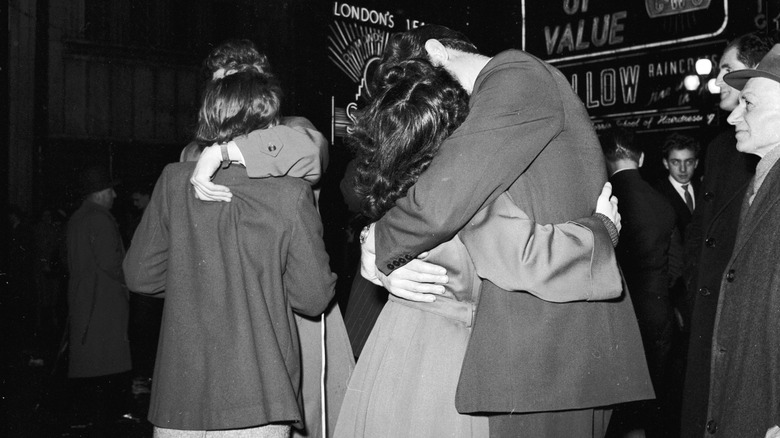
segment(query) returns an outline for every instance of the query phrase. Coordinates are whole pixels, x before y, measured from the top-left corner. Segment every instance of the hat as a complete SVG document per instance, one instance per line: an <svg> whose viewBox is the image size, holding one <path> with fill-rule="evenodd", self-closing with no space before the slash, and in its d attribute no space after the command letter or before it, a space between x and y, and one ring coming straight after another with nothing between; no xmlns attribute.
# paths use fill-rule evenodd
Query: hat
<svg viewBox="0 0 780 438"><path fill-rule="evenodd" d="M762 59L755 69L745 69L732 72L725 75L723 79L730 86L741 91L744 87L749 79L757 77L763 77L780 83L780 44L776 44Z"/></svg>
<svg viewBox="0 0 780 438"><path fill-rule="evenodd" d="M113 187L119 183L119 180L112 179L108 169L102 166L92 166L85 169L79 176L79 186L80 194L84 196Z"/></svg>

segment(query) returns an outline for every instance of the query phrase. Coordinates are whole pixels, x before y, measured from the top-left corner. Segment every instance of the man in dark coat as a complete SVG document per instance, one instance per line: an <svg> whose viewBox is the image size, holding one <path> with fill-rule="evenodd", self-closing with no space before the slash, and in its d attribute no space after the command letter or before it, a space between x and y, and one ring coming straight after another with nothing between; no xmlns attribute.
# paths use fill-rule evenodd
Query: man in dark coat
<svg viewBox="0 0 780 438"><path fill-rule="evenodd" d="M737 151L734 128L730 127L717 136L707 147L703 183L700 191L699 204L693 215L685 243L685 282L688 294L688 306L691 310L687 360L682 398L681 437L701 437L705 432L709 385L712 336L722 275L733 249L742 201L749 182L753 175L758 157ZM720 88L720 108L730 113L738 104L739 92L723 81L723 77L730 72L755 67L772 46L772 39L761 32L743 35L729 43L720 59L717 83Z"/></svg>
<svg viewBox="0 0 780 438"><path fill-rule="evenodd" d="M657 400L617 408L611 421L617 427L642 427L648 437L676 435L677 423L669 420L677 415L668 399L670 365L674 316L674 310L669 293L669 288L675 276L679 274L682 248L680 238L676 228L674 211L666 198L650 186L641 176L639 170L646 156L635 142L633 132L620 128L614 128L600 135L601 144L606 160L614 195L619 199L622 227L620 241L616 249L616 255L623 272L637 317L650 373ZM629 423L621 426L619 422ZM632 419L632 412L637 417Z"/></svg>
<svg viewBox="0 0 780 438"><path fill-rule="evenodd" d="M102 423L112 417L118 419L125 407L120 405L129 384L129 379L125 372L131 370L131 357L128 336L129 299L122 270L122 263L125 253L121 235L117 224L110 210L116 195L113 188L115 183L105 167L89 167L80 176L80 186L85 198L81 206L70 218L67 228L67 245L69 276L68 300L69 318L69 364L68 377L73 378L92 378L82 381L88 394L106 397L97 405L105 409L106 417L99 419ZM109 410L106 403L113 404Z"/></svg>
<svg viewBox="0 0 780 438"><path fill-rule="evenodd" d="M657 182L656 189L666 197L674 209L678 228L681 238L685 239L686 230L696 206L696 197L698 193L698 185L693 177L699 162L698 156L700 151L699 143L689 136L673 133L665 138L663 148L663 165L669 172L668 177Z"/></svg>
<svg viewBox="0 0 780 438"><path fill-rule="evenodd" d="M406 59L424 57L450 71L470 94L470 112L464 123L444 143L438 154L413 187L376 225L376 266L387 289L398 294L393 275L405 275L401 268L423 252L453 237L479 210L506 190L530 219L542 224L559 223L593 215L594 199L606 181L606 170L596 135L584 107L560 72L525 52L510 50L489 58L480 54L464 35L441 26L425 26L394 36L385 50L380 70ZM521 292L508 292L485 280L457 392L456 406L461 413L494 412L490 419L491 434L498 436L544 436L598 436L603 434L609 415L598 407L653 397L632 305L627 296L613 302L579 302L555 305ZM539 260L539 271L568 257L565 250L550 255L556 260ZM582 287L584 280L562 271L560 277L574 289ZM436 269L416 275L416 281L437 281ZM415 292L437 291L436 285L412 286ZM593 227L610 226L606 223L591 223ZM593 239L606 234L594 230Z"/></svg>
<svg viewBox="0 0 780 438"><path fill-rule="evenodd" d="M728 122L736 127L737 150L761 157L743 200L735 246L722 278L713 336L710 387L706 433L727 437L759 436L780 423L780 298L780 171L780 55L779 43L761 61L755 69L745 69L728 74L723 79L733 88L741 90L739 104L729 117Z"/></svg>

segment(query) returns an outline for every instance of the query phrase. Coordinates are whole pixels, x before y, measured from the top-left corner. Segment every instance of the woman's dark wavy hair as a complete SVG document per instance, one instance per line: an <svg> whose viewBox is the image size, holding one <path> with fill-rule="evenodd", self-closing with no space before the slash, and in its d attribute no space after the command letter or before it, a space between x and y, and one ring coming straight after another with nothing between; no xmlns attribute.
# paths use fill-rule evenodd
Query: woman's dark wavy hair
<svg viewBox="0 0 780 438"><path fill-rule="evenodd" d="M206 87L199 112L196 139L201 145L209 145L215 143L225 143L238 136L277 124L279 120L279 111L282 95L281 89L273 76L250 69L209 82Z"/></svg>
<svg viewBox="0 0 780 438"><path fill-rule="evenodd" d="M387 71L406 61L416 59L428 60L428 55L424 44L431 39L436 39L445 47L467 53L479 54L477 47L462 33L440 25L429 24L403 32L392 34L385 48L378 67L373 78L372 86L377 89L382 89L387 85L385 81Z"/></svg>
<svg viewBox="0 0 780 438"><path fill-rule="evenodd" d="M357 156L356 191L362 200L362 213L371 220L376 221L388 211L397 199L403 197L430 163L442 143L464 120L468 112L468 94L444 69L433 66L426 60L411 60L402 62L387 71L387 88L372 101L369 106L359 112L352 132L348 139Z"/></svg>

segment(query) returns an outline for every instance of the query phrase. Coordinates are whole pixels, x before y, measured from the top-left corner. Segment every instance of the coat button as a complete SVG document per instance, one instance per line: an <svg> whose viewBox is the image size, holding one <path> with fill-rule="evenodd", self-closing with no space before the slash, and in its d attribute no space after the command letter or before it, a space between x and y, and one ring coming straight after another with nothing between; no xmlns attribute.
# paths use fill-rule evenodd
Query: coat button
<svg viewBox="0 0 780 438"><path fill-rule="evenodd" d="M709 420L706 425L706 429L708 433L712 434L716 433L718 428L717 423L713 420Z"/></svg>
<svg viewBox="0 0 780 438"><path fill-rule="evenodd" d="M415 258L414 257L408 254L406 255L405 256L405 260L407 261L411 261Z"/></svg>
<svg viewBox="0 0 780 438"><path fill-rule="evenodd" d="M714 248L716 245L716 239L714 238L707 238L705 241L705 245L710 248Z"/></svg>
<svg viewBox="0 0 780 438"><path fill-rule="evenodd" d="M735 271L732 269L728 271L726 277L727 282L733 282L735 278Z"/></svg>
<svg viewBox="0 0 780 438"><path fill-rule="evenodd" d="M403 264L398 260L395 260L392 262L395 267L399 267Z"/></svg>
<svg viewBox="0 0 780 438"><path fill-rule="evenodd" d="M709 191L706 191L703 196L705 201L711 201L714 197L714 193Z"/></svg>
<svg viewBox="0 0 780 438"><path fill-rule="evenodd" d="M275 144L270 144L268 145L268 149L271 153L272 152L276 151L277 147Z"/></svg>
<svg viewBox="0 0 780 438"><path fill-rule="evenodd" d="M703 287L698 289L699 294L703 296L709 296L711 292L710 291L707 287Z"/></svg>
<svg viewBox="0 0 780 438"><path fill-rule="evenodd" d="M388 263L387 266L388 269L392 271L393 269L394 271L395 266L392 264Z"/></svg>

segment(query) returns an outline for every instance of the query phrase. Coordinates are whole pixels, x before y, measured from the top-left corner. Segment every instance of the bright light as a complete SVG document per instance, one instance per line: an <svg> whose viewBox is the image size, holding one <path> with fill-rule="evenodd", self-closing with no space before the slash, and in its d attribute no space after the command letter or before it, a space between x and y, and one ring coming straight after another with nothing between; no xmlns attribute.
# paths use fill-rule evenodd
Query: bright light
<svg viewBox="0 0 780 438"><path fill-rule="evenodd" d="M712 71L713 67L713 62L709 59L698 59L695 64L695 69L698 75L705 76L709 75Z"/></svg>
<svg viewBox="0 0 780 438"><path fill-rule="evenodd" d="M694 91L699 87L701 83L699 77L696 75L689 75L684 78L683 84L687 91Z"/></svg>
<svg viewBox="0 0 780 438"><path fill-rule="evenodd" d="M720 88L717 84L715 78L711 78L707 83L707 87L708 91L712 94L719 94L720 92Z"/></svg>

